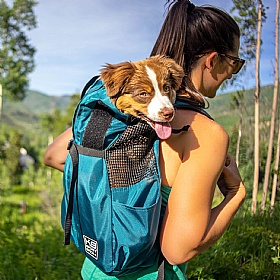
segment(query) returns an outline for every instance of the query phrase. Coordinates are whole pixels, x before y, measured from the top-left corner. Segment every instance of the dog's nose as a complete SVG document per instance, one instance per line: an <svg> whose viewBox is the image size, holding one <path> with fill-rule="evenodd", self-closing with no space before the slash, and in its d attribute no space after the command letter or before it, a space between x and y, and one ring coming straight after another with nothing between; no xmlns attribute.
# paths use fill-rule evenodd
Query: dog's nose
<svg viewBox="0 0 280 280"><path fill-rule="evenodd" d="M166 121L170 121L173 117L174 113L174 110L169 108L164 108L162 111L162 115L163 117Z"/></svg>

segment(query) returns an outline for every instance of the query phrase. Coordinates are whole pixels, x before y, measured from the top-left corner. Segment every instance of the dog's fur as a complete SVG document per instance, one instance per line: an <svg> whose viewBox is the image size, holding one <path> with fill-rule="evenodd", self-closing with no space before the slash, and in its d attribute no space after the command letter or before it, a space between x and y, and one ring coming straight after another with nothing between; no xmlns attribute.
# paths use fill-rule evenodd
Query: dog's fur
<svg viewBox="0 0 280 280"><path fill-rule="evenodd" d="M182 67L175 63L173 59L168 58L164 56L155 56L136 62L125 62L118 64L107 64L101 71L101 75L100 76L104 83L108 95L119 110L121 111L146 120L147 121L151 120L153 122L170 122L174 115L174 109L173 105L176 97L176 92L181 85L184 74Z"/></svg>

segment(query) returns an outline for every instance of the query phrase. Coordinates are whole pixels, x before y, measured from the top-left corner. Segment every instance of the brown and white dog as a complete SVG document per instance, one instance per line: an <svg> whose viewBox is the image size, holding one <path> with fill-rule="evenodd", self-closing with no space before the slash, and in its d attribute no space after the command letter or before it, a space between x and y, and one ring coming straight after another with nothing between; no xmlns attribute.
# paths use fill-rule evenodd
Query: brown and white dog
<svg viewBox="0 0 280 280"><path fill-rule="evenodd" d="M176 93L180 86L184 75L182 67L176 64L174 60L163 56L156 56L135 62L125 62L118 64L108 64L102 68L100 76L104 83L108 95L119 110L123 112L145 120L154 128L160 139L167 139L171 134L172 129L169 123L174 118L174 109L173 104L175 103Z"/></svg>

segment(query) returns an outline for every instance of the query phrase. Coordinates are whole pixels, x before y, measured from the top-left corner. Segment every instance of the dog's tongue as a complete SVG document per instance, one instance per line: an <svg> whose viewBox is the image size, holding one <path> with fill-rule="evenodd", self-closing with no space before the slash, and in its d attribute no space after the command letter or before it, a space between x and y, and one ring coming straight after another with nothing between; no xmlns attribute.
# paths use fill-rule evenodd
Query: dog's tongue
<svg viewBox="0 0 280 280"><path fill-rule="evenodd" d="M160 139L166 139L170 137L172 132L172 129L170 123L166 122L155 122L154 127L155 130L157 134Z"/></svg>

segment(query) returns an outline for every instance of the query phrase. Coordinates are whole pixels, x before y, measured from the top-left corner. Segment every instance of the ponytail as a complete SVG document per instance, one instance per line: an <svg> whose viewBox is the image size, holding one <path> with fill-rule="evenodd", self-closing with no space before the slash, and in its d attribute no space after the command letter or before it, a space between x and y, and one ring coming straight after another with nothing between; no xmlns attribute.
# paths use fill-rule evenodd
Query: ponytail
<svg viewBox="0 0 280 280"><path fill-rule="evenodd" d="M210 6L196 6L188 0L167 0L166 4L168 12L156 42L150 56L159 55L165 55L175 60L184 70L186 75L183 81L182 90L177 93L177 98L187 98L192 100L201 106L205 107L205 99L194 87L190 78L190 74L194 65L199 58L199 55L208 51L216 51L219 53L226 53L230 51L234 51L235 43L235 38L240 38L240 31L238 26L231 16L227 13L217 8Z"/></svg>

